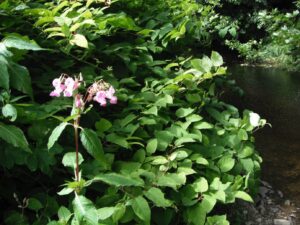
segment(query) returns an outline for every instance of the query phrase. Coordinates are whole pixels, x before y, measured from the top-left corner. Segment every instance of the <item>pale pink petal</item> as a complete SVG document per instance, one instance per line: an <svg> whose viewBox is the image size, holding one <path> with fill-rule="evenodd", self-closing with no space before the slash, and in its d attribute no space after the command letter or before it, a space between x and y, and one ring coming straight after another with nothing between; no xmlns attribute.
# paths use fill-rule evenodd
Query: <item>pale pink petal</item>
<svg viewBox="0 0 300 225"><path fill-rule="evenodd" d="M82 97L81 95L77 94L75 98L75 105L77 108L81 108L83 106L83 102Z"/></svg>
<svg viewBox="0 0 300 225"><path fill-rule="evenodd" d="M110 99L114 96L115 90L111 85L108 91L106 91L106 98Z"/></svg>
<svg viewBox="0 0 300 225"><path fill-rule="evenodd" d="M72 88L71 90L69 89L65 89L63 93L64 95L64 97L71 97L73 93Z"/></svg>
<svg viewBox="0 0 300 225"><path fill-rule="evenodd" d="M50 93L50 96L53 97L59 97L60 96L60 92L59 91L58 92L56 88L55 90Z"/></svg>
<svg viewBox="0 0 300 225"><path fill-rule="evenodd" d="M74 79L69 77L69 78L66 79L64 84L68 87L66 88L73 88L75 82Z"/></svg>
<svg viewBox="0 0 300 225"><path fill-rule="evenodd" d="M96 95L93 99L99 103L100 103L101 106L106 106L106 98L105 100L106 96L106 93L103 91L98 91L96 94Z"/></svg>
<svg viewBox="0 0 300 225"><path fill-rule="evenodd" d="M61 80L58 78L57 78L52 81L52 85L56 88L60 86L61 84Z"/></svg>
<svg viewBox="0 0 300 225"><path fill-rule="evenodd" d="M112 96L110 99L110 103L113 104L117 104L117 97L116 96Z"/></svg>

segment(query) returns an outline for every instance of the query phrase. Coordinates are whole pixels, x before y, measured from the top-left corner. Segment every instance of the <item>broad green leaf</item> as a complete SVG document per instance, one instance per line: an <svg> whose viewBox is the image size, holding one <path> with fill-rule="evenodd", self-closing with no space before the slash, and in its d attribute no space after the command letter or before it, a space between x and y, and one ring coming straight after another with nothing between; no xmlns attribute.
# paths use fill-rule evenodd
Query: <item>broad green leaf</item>
<svg viewBox="0 0 300 225"><path fill-rule="evenodd" d="M43 208L43 205L42 204L38 199L34 198L29 198L28 204L28 208L37 212L38 211Z"/></svg>
<svg viewBox="0 0 300 225"><path fill-rule="evenodd" d="M73 200L73 204L74 212L75 216L80 223L80 224L93 225L98 225L98 216L97 211L94 206L92 202L88 199L86 197L75 194L75 199Z"/></svg>
<svg viewBox="0 0 300 225"><path fill-rule="evenodd" d="M163 156L155 156L154 158L153 156L153 161L150 163L153 165L160 165L165 164L169 162L167 158Z"/></svg>
<svg viewBox="0 0 300 225"><path fill-rule="evenodd" d="M229 171L233 168L235 163L235 158L234 160L231 156L227 155L228 156L224 156L218 161L218 165L222 173L223 171L224 173Z"/></svg>
<svg viewBox="0 0 300 225"><path fill-rule="evenodd" d="M97 131L98 131L102 133L110 129L112 125L110 121L103 118L101 118L100 121L96 122L95 126L96 126Z"/></svg>
<svg viewBox="0 0 300 225"><path fill-rule="evenodd" d="M209 122L202 121L200 122L196 122L194 126L194 128L199 129L212 129L214 127L213 124L207 123Z"/></svg>
<svg viewBox="0 0 300 225"><path fill-rule="evenodd" d="M216 66L217 67L222 65L223 63L223 59L222 57L218 52L212 51L211 55L211 59L213 66Z"/></svg>
<svg viewBox="0 0 300 225"><path fill-rule="evenodd" d="M242 146L242 150L239 152L238 153L238 157L241 158L246 158L250 156L254 153L254 150L252 146L246 145L247 146Z"/></svg>
<svg viewBox="0 0 300 225"><path fill-rule="evenodd" d="M120 136L114 133L112 133L106 136L107 141L111 142L112 143L116 144L125 148L129 148L129 145L125 137Z"/></svg>
<svg viewBox="0 0 300 225"><path fill-rule="evenodd" d="M194 110L195 109L189 108L181 108L177 110L175 114L176 114L176 116L180 118L185 117L191 114Z"/></svg>
<svg viewBox="0 0 300 225"><path fill-rule="evenodd" d="M68 124L67 122L62 122L64 123L60 123L52 132L48 140L48 143L47 146L49 150L55 143L61 135L63 131Z"/></svg>
<svg viewBox="0 0 300 225"><path fill-rule="evenodd" d="M196 141L192 138L188 137L182 137L178 139L175 141L175 146L180 146L185 143L191 143Z"/></svg>
<svg viewBox="0 0 300 225"><path fill-rule="evenodd" d="M191 122L197 122L203 119L204 118L199 115L195 114L192 114L186 117L186 121Z"/></svg>
<svg viewBox="0 0 300 225"><path fill-rule="evenodd" d="M226 215L220 215L222 216L214 215L216 216L208 217L207 216L207 221L206 225L230 225L230 224L227 220L227 219Z"/></svg>
<svg viewBox="0 0 300 225"><path fill-rule="evenodd" d="M8 36L4 38L3 43L7 48L14 48L22 50L31 50L35 51L39 50L43 50L43 48L42 48L33 41L28 39L29 38L18 36Z"/></svg>
<svg viewBox="0 0 300 225"><path fill-rule="evenodd" d="M127 176L120 174L113 173L109 173L105 174L99 174L92 180L97 181L99 180L105 183L119 187L122 186L143 186L144 184L143 180L139 178L135 178Z"/></svg>
<svg viewBox="0 0 300 225"><path fill-rule="evenodd" d="M175 190L176 190L180 187L185 184L186 180L186 177L184 173L167 173L163 175L158 177L157 184L159 186L171 187L172 188Z"/></svg>
<svg viewBox="0 0 300 225"><path fill-rule="evenodd" d="M93 130L89 129L85 128L87 129L83 129L80 134L80 138L81 142L89 154L91 155L100 162L104 163L106 162L106 158L105 158L102 146L102 144L96 133Z"/></svg>
<svg viewBox="0 0 300 225"><path fill-rule="evenodd" d="M248 135L246 131L247 130L241 129L238 131L238 135L241 140L248 140Z"/></svg>
<svg viewBox="0 0 300 225"><path fill-rule="evenodd" d="M101 208L97 210L98 216L100 220L105 220L113 215L116 210L116 208L114 207L103 207L105 208Z"/></svg>
<svg viewBox="0 0 300 225"><path fill-rule="evenodd" d="M230 33L232 37L236 37L237 31L235 30L237 29L233 27L229 29L229 33Z"/></svg>
<svg viewBox="0 0 300 225"><path fill-rule="evenodd" d="M69 167L74 168L76 167L76 152L69 152L65 154L62 160L62 162L65 167ZM78 160L79 166L84 160L81 154L79 152L78 155Z"/></svg>
<svg viewBox="0 0 300 225"><path fill-rule="evenodd" d="M32 97L32 93L31 80L29 73L26 67L20 65L12 62L9 62L8 66L8 70L10 74L10 86L24 93L30 95L28 96Z"/></svg>
<svg viewBox="0 0 300 225"><path fill-rule="evenodd" d="M58 215L59 221L63 223L63 224L67 224L67 223L71 217L72 216L71 212L66 208L67 207L61 206L58 211Z"/></svg>
<svg viewBox="0 0 300 225"><path fill-rule="evenodd" d="M253 200L251 196L247 193L243 191L238 191L235 193L235 197L238 198L243 199L245 201L252 202L253 204Z"/></svg>
<svg viewBox="0 0 300 225"><path fill-rule="evenodd" d="M211 70L212 64L213 66L211 59L209 57L205 56L202 58L201 65L201 66L206 73L210 72Z"/></svg>
<svg viewBox="0 0 300 225"><path fill-rule="evenodd" d="M158 142L156 138L152 139L150 139L147 144L146 149L146 150L149 155L153 154L156 150L157 148Z"/></svg>
<svg viewBox="0 0 300 225"><path fill-rule="evenodd" d="M158 143L158 150L165 150L172 141L174 137L174 136L171 132L167 131L159 131L155 132L155 135L157 139Z"/></svg>
<svg viewBox="0 0 300 225"><path fill-rule="evenodd" d="M11 125L7 125L0 122L0 138L16 147L18 147L28 152L32 152L31 151L29 148L28 143L24 134L22 130L15 126Z"/></svg>
<svg viewBox="0 0 300 225"><path fill-rule="evenodd" d="M1 60L2 56L0 54L0 87L5 88L3 89L9 90L9 75L7 66L5 62Z"/></svg>
<svg viewBox="0 0 300 225"><path fill-rule="evenodd" d="M157 117L158 111L158 110L156 106L154 106L152 107L147 110L142 112L143 114L152 115L156 115Z"/></svg>
<svg viewBox="0 0 300 225"><path fill-rule="evenodd" d="M145 223L142 224L149 225L150 225L151 213L151 211L147 201L141 196L139 196L131 200L131 202L132 208L134 212L138 217L139 218Z"/></svg>
<svg viewBox="0 0 300 225"><path fill-rule="evenodd" d="M70 41L71 44L74 44L80 47L84 48L88 48L88 42L85 36L81 34L75 34L71 40Z"/></svg>
<svg viewBox="0 0 300 225"><path fill-rule="evenodd" d="M170 207L172 204L172 202L164 197L164 194L159 188L153 187L148 190L149 191L144 192L144 195L156 205L156 206L161 207Z"/></svg>
<svg viewBox="0 0 300 225"><path fill-rule="evenodd" d="M14 121L16 120L17 116L17 112L16 108L12 105L10 104L6 104L2 109L2 113L4 117L9 118L9 120L13 122Z"/></svg>
<svg viewBox="0 0 300 225"><path fill-rule="evenodd" d="M207 180L203 177L201 177L195 181L192 185L195 191L201 193L206 192L208 189L208 184Z"/></svg>

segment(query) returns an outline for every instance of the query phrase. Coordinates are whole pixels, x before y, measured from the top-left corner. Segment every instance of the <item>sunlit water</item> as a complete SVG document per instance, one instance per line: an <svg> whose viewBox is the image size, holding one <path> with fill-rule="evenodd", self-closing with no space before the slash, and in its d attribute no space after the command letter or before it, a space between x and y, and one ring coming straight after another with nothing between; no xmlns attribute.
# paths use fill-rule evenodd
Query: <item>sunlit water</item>
<svg viewBox="0 0 300 225"><path fill-rule="evenodd" d="M277 69L272 68L250 67L232 66L229 70L236 82L238 86L244 90L244 97L241 98L236 95L229 97L229 101L240 108L248 108L258 113L270 123L272 124L272 128L266 127L255 134L256 140L256 146L263 158L264 162L262 166L262 179L268 181L274 188L282 191L285 195L285 199L289 199L295 203L296 207L300 207L300 113L300 73L291 73Z"/></svg>

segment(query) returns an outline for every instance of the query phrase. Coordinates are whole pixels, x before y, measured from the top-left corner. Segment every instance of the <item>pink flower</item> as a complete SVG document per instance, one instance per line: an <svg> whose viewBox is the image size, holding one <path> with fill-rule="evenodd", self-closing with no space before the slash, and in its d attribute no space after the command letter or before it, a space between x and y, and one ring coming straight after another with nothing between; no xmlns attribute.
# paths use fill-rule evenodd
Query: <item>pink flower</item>
<svg viewBox="0 0 300 225"><path fill-rule="evenodd" d="M83 100L82 99L82 95L78 94L75 96L75 106L78 108L82 108L84 104Z"/></svg>
<svg viewBox="0 0 300 225"><path fill-rule="evenodd" d="M106 105L106 96L107 98L106 93L105 91L98 91L96 94L96 95L93 99L99 103L100 103L101 106L105 107Z"/></svg>
<svg viewBox="0 0 300 225"><path fill-rule="evenodd" d="M71 97L73 95L73 91L77 89L80 85L80 83L78 79L73 80L75 79L69 77L65 80L64 84L66 87L64 91L64 96L67 97Z"/></svg>
<svg viewBox="0 0 300 225"><path fill-rule="evenodd" d="M62 92L64 91L65 87L65 85L61 83L61 79L59 78L57 78L53 80L52 83L55 88L55 90L50 93L50 96L55 97L59 97Z"/></svg>
<svg viewBox="0 0 300 225"><path fill-rule="evenodd" d="M112 96L110 100L110 103L113 104L117 104L117 97L116 96Z"/></svg>
<svg viewBox="0 0 300 225"><path fill-rule="evenodd" d="M113 87L114 86L110 86L109 90L106 91L106 98L109 99L110 99L110 103L113 104L117 104L117 98L118 97L114 96L115 90Z"/></svg>

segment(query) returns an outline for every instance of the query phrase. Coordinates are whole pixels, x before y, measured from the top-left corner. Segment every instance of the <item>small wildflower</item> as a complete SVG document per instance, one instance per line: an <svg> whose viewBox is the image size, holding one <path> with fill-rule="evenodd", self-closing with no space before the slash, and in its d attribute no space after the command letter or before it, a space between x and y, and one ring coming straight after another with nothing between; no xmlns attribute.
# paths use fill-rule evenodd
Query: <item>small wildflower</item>
<svg viewBox="0 0 300 225"><path fill-rule="evenodd" d="M95 94L97 95L93 98L96 102L100 103L101 106L105 107L107 103L106 102L106 92L104 91L99 91Z"/></svg>
<svg viewBox="0 0 300 225"><path fill-rule="evenodd" d="M82 100L82 95L78 94L75 96L75 104L76 108L82 108L84 105L83 98Z"/></svg>
<svg viewBox="0 0 300 225"><path fill-rule="evenodd" d="M260 117L257 113L251 112L250 111L249 116L250 124L254 127L255 127L259 126L260 118Z"/></svg>

